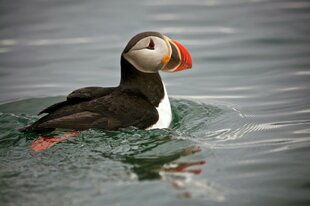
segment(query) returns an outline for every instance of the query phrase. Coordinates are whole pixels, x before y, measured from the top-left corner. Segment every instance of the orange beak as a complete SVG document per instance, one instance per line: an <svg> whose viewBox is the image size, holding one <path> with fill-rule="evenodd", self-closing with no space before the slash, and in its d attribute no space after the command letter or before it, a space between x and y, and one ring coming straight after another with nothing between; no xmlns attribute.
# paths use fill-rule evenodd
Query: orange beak
<svg viewBox="0 0 310 206"><path fill-rule="evenodd" d="M181 71L186 69L190 69L192 66L192 60L190 55L187 49L182 45L178 42L174 40L172 40L165 36L165 37L171 48L171 55L169 60L166 65L162 70L162 71L169 72L176 72Z"/></svg>

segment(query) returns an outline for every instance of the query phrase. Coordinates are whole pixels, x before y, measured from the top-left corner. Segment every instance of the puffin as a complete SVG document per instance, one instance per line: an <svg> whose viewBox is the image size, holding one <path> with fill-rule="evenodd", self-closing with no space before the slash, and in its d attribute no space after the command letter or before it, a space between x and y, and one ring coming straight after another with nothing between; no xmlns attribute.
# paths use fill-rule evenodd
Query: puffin
<svg viewBox="0 0 310 206"><path fill-rule="evenodd" d="M140 129L157 129L168 128L172 121L172 114L171 107L165 86L159 74L159 71L168 72L178 72L192 67L192 59L187 49L178 42L158 32L149 31L137 34L130 40L121 55L121 79L118 87L86 87L73 91L67 96L66 100L49 106L38 114L46 114L30 125L19 130L22 132L48 132L57 129L67 129L75 131L85 130L90 128L110 130L116 130L121 128L134 127Z"/></svg>

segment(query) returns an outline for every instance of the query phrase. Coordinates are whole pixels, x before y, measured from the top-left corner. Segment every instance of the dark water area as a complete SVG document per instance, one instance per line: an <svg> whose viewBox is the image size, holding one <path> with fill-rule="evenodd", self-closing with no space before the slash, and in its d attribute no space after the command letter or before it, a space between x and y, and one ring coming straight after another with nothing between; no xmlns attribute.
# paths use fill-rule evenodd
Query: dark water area
<svg viewBox="0 0 310 206"><path fill-rule="evenodd" d="M0 205L282 205L310 205L310 26L310 2L303 0L236 0L152 1L148 0L120 1L36 1L4 1L0 5ZM114 86L119 83L120 73L119 65L120 55L127 42L133 35L146 30L158 31L180 42L187 47L193 57L193 69L177 73L161 73L171 100L174 118L170 129L144 131L131 128L114 131L88 130L43 152L36 153L31 150L31 143L38 135L18 133L17 129L38 119L37 113L43 108L62 99L74 89L87 86ZM184 165L185 170L181 172L173 169ZM55 131L52 135L59 135L63 131Z"/></svg>

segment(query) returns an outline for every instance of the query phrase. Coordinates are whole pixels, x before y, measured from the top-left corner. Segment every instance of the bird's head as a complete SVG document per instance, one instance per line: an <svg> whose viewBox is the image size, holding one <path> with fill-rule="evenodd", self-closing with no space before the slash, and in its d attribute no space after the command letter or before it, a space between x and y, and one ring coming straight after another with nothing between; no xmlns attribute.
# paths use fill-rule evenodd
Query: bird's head
<svg viewBox="0 0 310 206"><path fill-rule="evenodd" d="M129 41L122 54L123 57L138 70L145 73L155 73L159 71L171 72L175 72L184 70L192 67L192 60L190 55L186 48L178 42L167 37L157 32L144 32L136 35Z"/></svg>

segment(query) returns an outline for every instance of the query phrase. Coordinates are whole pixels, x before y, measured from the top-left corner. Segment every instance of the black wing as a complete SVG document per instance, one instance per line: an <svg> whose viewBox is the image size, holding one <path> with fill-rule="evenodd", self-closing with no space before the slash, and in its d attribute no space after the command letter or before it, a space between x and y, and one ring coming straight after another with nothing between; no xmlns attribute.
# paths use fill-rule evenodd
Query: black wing
<svg viewBox="0 0 310 206"><path fill-rule="evenodd" d="M78 89L72 92L67 96L67 100L65 101L54 104L46 108L40 112L39 111L39 115L45 113L49 113L53 112L62 107L68 105L72 105L83 102L83 101L87 101L104 96L109 94L115 90L115 88L113 87L109 88L97 87L86 87L84 88Z"/></svg>
<svg viewBox="0 0 310 206"><path fill-rule="evenodd" d="M118 92L120 93L108 95L89 101L85 101L71 105L65 105L55 110L49 114L43 117L25 130L35 131L48 130L58 128L82 130L84 129L93 128L113 129L124 128L130 126L134 126L141 129L144 129L154 124L158 119L158 114L156 108L150 103L142 97L130 94Z"/></svg>

